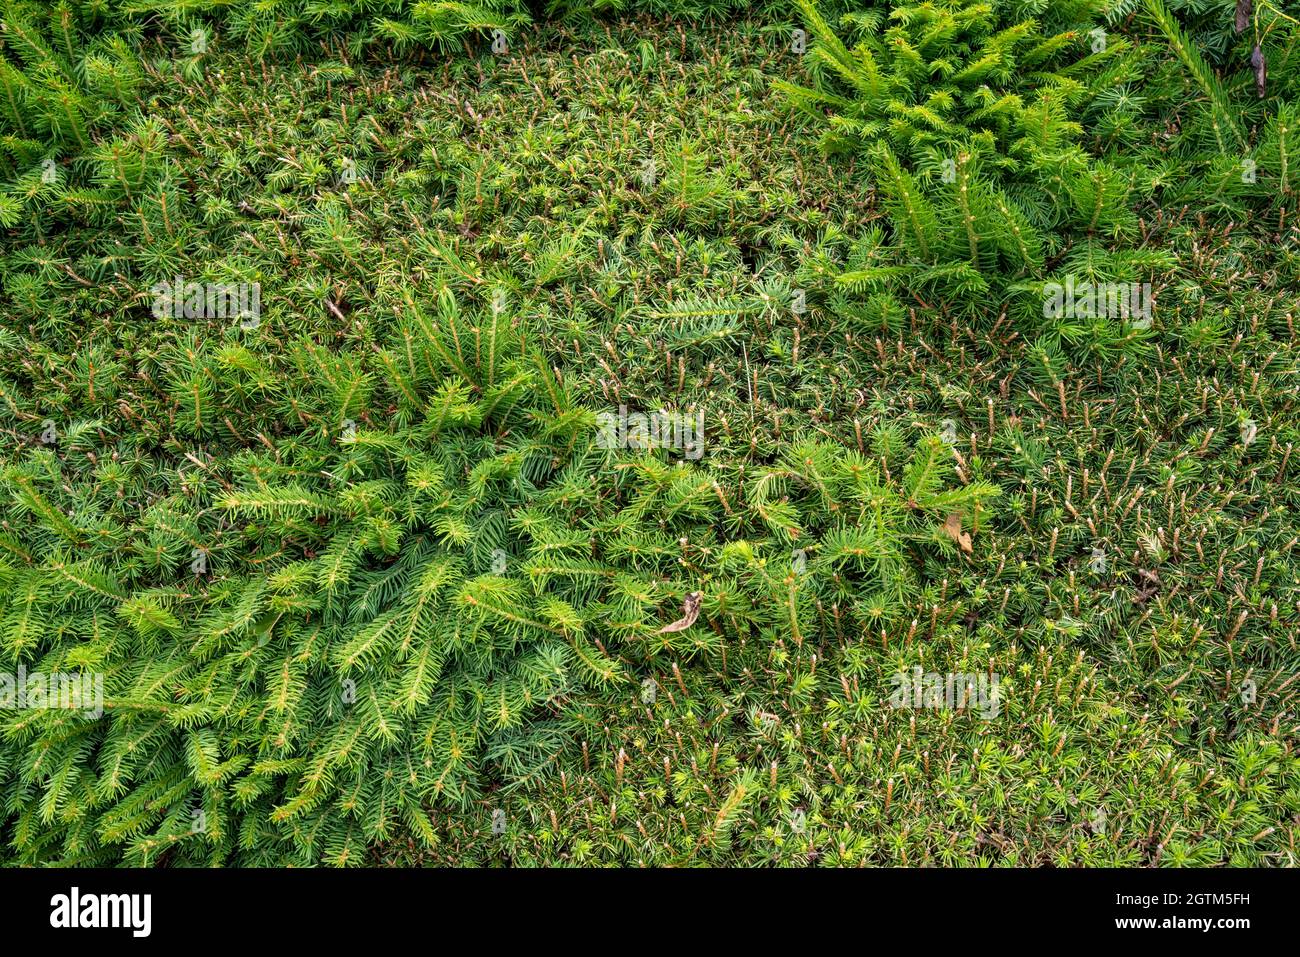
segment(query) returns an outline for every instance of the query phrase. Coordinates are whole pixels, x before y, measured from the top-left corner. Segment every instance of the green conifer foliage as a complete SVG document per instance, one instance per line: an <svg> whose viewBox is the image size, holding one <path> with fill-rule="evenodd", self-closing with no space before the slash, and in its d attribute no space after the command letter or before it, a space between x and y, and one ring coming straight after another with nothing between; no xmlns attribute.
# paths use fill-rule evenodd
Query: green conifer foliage
<svg viewBox="0 0 1300 957"><path fill-rule="evenodd" d="M780 83L795 104L826 118L825 148L863 152L893 228L893 250L874 248L859 267L840 277L841 283L862 291L901 281L941 295L970 299L1004 292L998 277L1041 277L1047 260L1064 252L1073 240L1104 243L1136 235L1132 171L1099 159L1096 136L1086 130L1105 110L1101 95L1138 78L1139 68L1128 40L1105 30L1103 0L1050 4L978 3L955 0L898 5L843 17L853 42L850 47L806 0L799 7L816 40L809 50L809 66L820 82L816 88ZM1111 105L1109 123L1119 124Z"/></svg>
<svg viewBox="0 0 1300 957"><path fill-rule="evenodd" d="M743 633L816 641L829 606L851 608L864 625L889 617L915 585L908 549L942 546L937 524L953 512L973 514L998 491L982 481L948 489L950 451L935 437L892 484L868 458L821 442L798 443L740 492L727 471L654 453L599 448L593 421L531 346L526 324L500 297L466 315L447 292L430 309L411 301L384 348L370 355L332 352L307 338L295 344L278 372L245 346L181 339L160 367L170 428L182 443L222 430L250 441L225 462L190 458L124 501L127 476L142 465L140 443L88 421L68 422L5 469L0 634L6 659L42 673L103 672L106 714L94 721L67 711L22 712L6 722L6 803L19 853L28 860L157 862L361 863L365 848L399 833L431 836L428 813L437 806L467 808L491 783L509 789L544 774L570 740L564 703L628 678L638 660L712 652ZM665 630L689 594L703 601L698 623Z"/></svg>
<svg viewBox="0 0 1300 957"><path fill-rule="evenodd" d="M1221 864L1293 862L1300 773L1294 746L1296 567L1294 240L1296 111L1284 96L1242 109L1254 83L1183 43L1202 11L1092 0L865 4L833 20L805 4L809 57L789 52L786 22L645 34L643 21L556 28L494 60L490 31L524 22L517 3L7 1L0 54L0 673L101 675L104 712L24 706L0 712L0 860L24 864L359 865L398 855L444 863ZM1043 284L1066 273L1120 280L1171 277L1159 330L1041 313ZM1002 675L1002 721L889 706L889 679L919 666ZM179 275L206 284L260 284L261 326L158 310L154 282ZM602 441L619 406L699 420L702 449ZM738 4L652 0L595 8L713 21ZM508 807L511 834L485 839L487 822ZM1111 808L1110 839L1087 824L1100 804ZM592 11L557 3L549 13L579 22ZM1264 37L1280 58L1289 26ZM1260 182L1240 179L1248 147Z"/></svg>

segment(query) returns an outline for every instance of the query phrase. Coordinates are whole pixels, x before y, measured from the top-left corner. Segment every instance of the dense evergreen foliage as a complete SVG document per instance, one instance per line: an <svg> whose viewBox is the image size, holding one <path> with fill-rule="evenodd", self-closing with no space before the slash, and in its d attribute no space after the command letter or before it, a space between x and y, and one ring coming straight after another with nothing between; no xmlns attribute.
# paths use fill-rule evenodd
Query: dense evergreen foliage
<svg viewBox="0 0 1300 957"><path fill-rule="evenodd" d="M374 863L1294 864L1300 780L1296 749L1298 573L1296 110L1299 24L1264 0L1236 28L1234 3L966 0L813 5L647 2L595 4L5 0L0 52L0 673L101 675L103 712L20 705L0 712L0 858L15 863L330 865ZM996 714L890 707L891 677L917 670L1000 676ZM1045 309L1051 289L1086 283L1154 285L1148 316ZM627 410L701 425L697 445L660 449L603 425ZM214 314L211 288L257 291Z"/></svg>

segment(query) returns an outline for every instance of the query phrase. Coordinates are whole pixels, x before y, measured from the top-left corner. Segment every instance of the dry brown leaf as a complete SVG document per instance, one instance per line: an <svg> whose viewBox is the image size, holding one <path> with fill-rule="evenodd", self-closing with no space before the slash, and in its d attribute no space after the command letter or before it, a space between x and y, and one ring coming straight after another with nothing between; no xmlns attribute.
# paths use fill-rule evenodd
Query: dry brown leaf
<svg viewBox="0 0 1300 957"><path fill-rule="evenodd" d="M686 596L683 603L683 617L677 621L661 628L658 633L667 633L683 631L693 625L699 616L702 600L702 592L693 592Z"/></svg>
<svg viewBox="0 0 1300 957"><path fill-rule="evenodd" d="M963 552L969 554L973 552L971 536L962 530L962 516L958 511L949 514L943 526L944 530L959 546Z"/></svg>
<svg viewBox="0 0 1300 957"><path fill-rule="evenodd" d="M1234 20L1235 32L1239 34L1245 30L1250 23L1253 12L1253 0L1237 0Z"/></svg>
<svg viewBox="0 0 1300 957"><path fill-rule="evenodd" d="M1135 599L1138 604L1144 604L1160 592L1161 584L1158 572L1137 568L1138 575L1142 580L1136 593Z"/></svg>
<svg viewBox="0 0 1300 957"><path fill-rule="evenodd" d="M1267 65L1265 56L1262 51L1261 47L1257 44L1252 51L1250 62L1255 76L1258 96L1262 98L1266 96L1267 76Z"/></svg>

